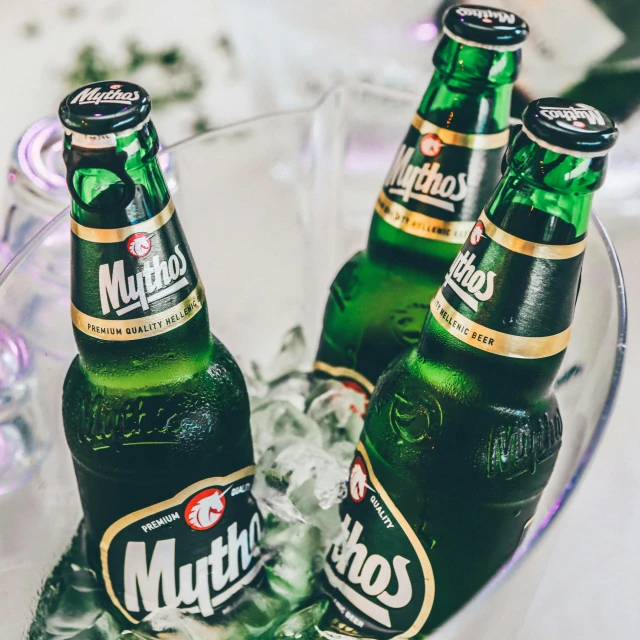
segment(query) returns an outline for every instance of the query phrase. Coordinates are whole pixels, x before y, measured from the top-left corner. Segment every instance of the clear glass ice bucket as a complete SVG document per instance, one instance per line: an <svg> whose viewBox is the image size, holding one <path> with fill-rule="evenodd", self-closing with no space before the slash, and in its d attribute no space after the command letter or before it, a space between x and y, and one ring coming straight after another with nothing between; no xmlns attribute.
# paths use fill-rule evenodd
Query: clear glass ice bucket
<svg viewBox="0 0 640 640"><path fill-rule="evenodd" d="M330 92L316 108L262 117L195 137L171 148L182 186L175 200L206 288L213 329L244 367L269 361L289 328L301 324L308 340L307 362L311 365L329 285L341 264L364 245L376 195L416 107L418 97L362 85L345 85ZM65 444L61 419L61 392L64 375L75 351L69 315L69 246L68 214L65 210L50 223L18 254L0 278L0 325L20 335L29 353L31 401L44 439L50 441L44 460L20 487L0 496L0 638L14 639L25 637L44 580L59 559L77 528L81 513L70 456ZM470 603L431 637L438 639L493 640L517 638L555 538L561 534L564 507L593 456L608 422L620 379L626 336L626 307L621 273L614 250L598 220L593 218L572 338L559 380L558 393L564 419L564 442L553 477L543 496L535 523L515 555Z"/></svg>

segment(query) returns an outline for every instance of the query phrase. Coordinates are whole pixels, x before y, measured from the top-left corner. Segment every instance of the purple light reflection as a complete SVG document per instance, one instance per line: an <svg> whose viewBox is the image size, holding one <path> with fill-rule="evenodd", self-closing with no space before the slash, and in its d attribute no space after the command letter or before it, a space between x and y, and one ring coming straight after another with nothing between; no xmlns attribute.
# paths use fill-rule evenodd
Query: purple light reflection
<svg viewBox="0 0 640 640"><path fill-rule="evenodd" d="M45 165L42 159L42 151L44 144L60 131L60 125L50 119L45 119L37 122L28 128L18 143L17 152L17 157L20 168L28 179L43 190L52 192L65 185L65 179ZM61 151L61 145L57 148Z"/></svg>
<svg viewBox="0 0 640 640"><path fill-rule="evenodd" d="M411 31L414 38L422 42L429 42L438 36L439 30L437 25L431 21L427 21L413 25Z"/></svg>
<svg viewBox="0 0 640 640"><path fill-rule="evenodd" d="M49 168L44 162L45 154L42 152L43 146L57 131L58 127L52 126L45 130L33 140L33 153L29 154L34 167L41 175L45 176L47 181L57 187L65 188L66 183L65 178ZM46 151L47 157L62 157L63 141L60 139L53 143Z"/></svg>
<svg viewBox="0 0 640 640"><path fill-rule="evenodd" d="M394 151L397 146L397 137L392 134L385 135L383 134L372 137L369 132L363 131L350 136L346 142L344 163L346 173L350 175L367 175L373 172L383 172L387 170Z"/></svg>

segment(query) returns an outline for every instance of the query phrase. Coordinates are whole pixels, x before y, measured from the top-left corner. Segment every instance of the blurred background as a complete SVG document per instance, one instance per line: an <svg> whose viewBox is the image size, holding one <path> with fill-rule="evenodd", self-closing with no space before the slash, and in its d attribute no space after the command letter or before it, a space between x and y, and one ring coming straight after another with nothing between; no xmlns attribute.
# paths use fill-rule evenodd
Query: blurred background
<svg viewBox="0 0 640 640"><path fill-rule="evenodd" d="M81 84L109 77L139 82L153 95L155 123L165 146L202 131L264 113L312 106L334 84L355 79L415 93L417 103L432 73L431 56L438 38L441 13L454 2L429 0L195 0L101 0L23 0L18 3L3 3L0 30L3 52L0 79L6 94L0 105L0 162L5 169L0 220L4 241L11 234L16 250L51 214L65 207L64 183L60 184L60 149L48 122L32 128L34 122L56 113L58 102L69 90ZM627 284L631 318L626 373L613 421L587 478L565 515L569 523L551 558L544 579L531 605L522 639L555 639L638 638L640 626L640 546L640 436L636 420L635 383L640 375L640 355L635 355L640 325L634 321L640 285L638 280L640 225L640 3L636 0L489 0L484 3L513 10L529 21L532 33L523 50L523 69L513 110L516 117L531 96L566 95L599 107L619 120L622 136L612 155L608 182L596 198L596 207L620 254ZM28 204L20 184L26 177L39 188L30 191ZM20 209L39 211L25 225ZM21 147L15 144L26 130Z"/></svg>

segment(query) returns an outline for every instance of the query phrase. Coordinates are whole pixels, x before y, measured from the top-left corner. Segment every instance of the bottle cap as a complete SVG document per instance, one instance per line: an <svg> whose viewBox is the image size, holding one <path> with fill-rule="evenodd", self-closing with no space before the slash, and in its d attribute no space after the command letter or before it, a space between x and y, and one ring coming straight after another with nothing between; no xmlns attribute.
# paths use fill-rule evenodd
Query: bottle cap
<svg viewBox="0 0 640 640"><path fill-rule="evenodd" d="M71 131L90 136L98 136L116 133L135 128L145 122L151 110L151 101L147 92L140 86L129 82L119 81L102 81L83 86L69 94L60 104L59 115L64 127Z"/></svg>
<svg viewBox="0 0 640 640"><path fill-rule="evenodd" d="M611 118L594 107L570 100L558 98L543 98L531 102L523 111L523 132L531 139L542 146L556 152L582 157L594 157L606 155L615 143L618 136L617 126Z"/></svg>
<svg viewBox="0 0 640 640"><path fill-rule="evenodd" d="M458 5L448 9L444 16L443 27L444 33L456 41L476 47L506 51L519 49L528 36L529 30L528 24L520 17L509 11L478 5Z"/></svg>

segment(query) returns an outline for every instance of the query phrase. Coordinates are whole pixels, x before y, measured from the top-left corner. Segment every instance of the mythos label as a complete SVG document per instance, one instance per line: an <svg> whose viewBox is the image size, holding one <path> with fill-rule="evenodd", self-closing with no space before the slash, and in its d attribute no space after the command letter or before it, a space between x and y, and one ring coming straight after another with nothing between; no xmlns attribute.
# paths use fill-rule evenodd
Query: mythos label
<svg viewBox="0 0 640 640"><path fill-rule="evenodd" d="M75 95L70 101L71 105L75 104L84 105L89 104L98 105L102 103L115 104L131 105L140 99L140 91L123 91L122 85L118 84L113 84L108 87L106 91L101 91L99 87L86 87Z"/></svg>
<svg viewBox="0 0 640 640"><path fill-rule="evenodd" d="M483 212L457 257L451 265L441 288L431 302L431 314L447 332L469 345L496 355L519 358L543 358L558 354L567 347L570 336L577 286L581 270L586 239L567 245L551 245L527 241L505 231L490 221Z"/></svg>
<svg viewBox="0 0 640 640"><path fill-rule="evenodd" d="M595 126L605 126L605 120L602 114L596 109L587 105L583 107L577 105L570 107L541 106L539 109L540 114L549 121L558 122L565 121L581 129L585 129L588 125Z"/></svg>
<svg viewBox="0 0 640 640"><path fill-rule="evenodd" d="M375 476L364 445L360 441L350 471L348 494L341 506L343 535L341 541L333 545L326 558L325 573L330 595L337 610L339 619L333 622L336 631L362 637L406 638L416 635L424 625L432 608L435 592L433 571L426 553L416 535Z"/></svg>
<svg viewBox="0 0 640 640"><path fill-rule="evenodd" d="M504 24L512 25L516 23L517 17L512 13L505 11L482 7L465 6L463 7L456 7L455 12L459 15L465 17L473 17L488 23L489 24L494 21Z"/></svg>
<svg viewBox="0 0 640 640"><path fill-rule="evenodd" d="M412 235L424 238L459 244L463 243L472 227L483 204L490 196L498 179L501 156L508 139L508 130L492 134L467 134L439 127L416 115L411 127L392 164L376 204L376 211L386 222Z"/></svg>
<svg viewBox="0 0 640 640"><path fill-rule="evenodd" d="M152 218L126 228L112 229L87 228L72 220L72 265L82 270L82 277L72 277L72 318L75 327L84 333L100 340L119 341L142 339L165 333L186 323L201 310L204 302L204 292L171 201L162 211Z"/></svg>
<svg viewBox="0 0 640 640"><path fill-rule="evenodd" d="M206 479L188 487L170 499L130 514L112 524L105 533L100 544L101 563L106 589L114 605L132 622L137 622L156 609L168 606L209 617L242 588L258 579L262 565L258 544L263 528L263 522L251 490L255 467L248 467L227 477Z"/></svg>

